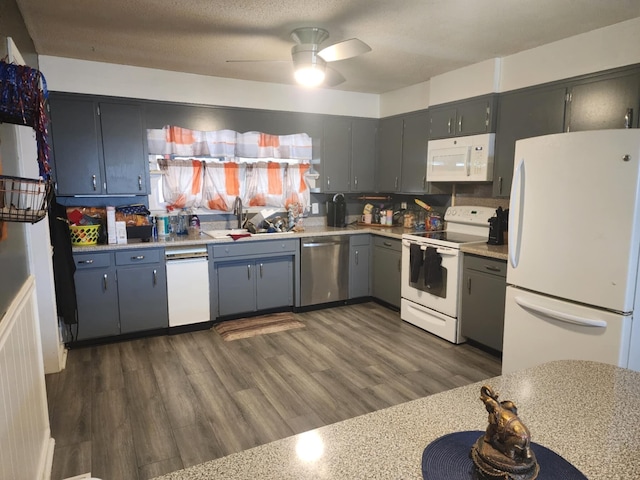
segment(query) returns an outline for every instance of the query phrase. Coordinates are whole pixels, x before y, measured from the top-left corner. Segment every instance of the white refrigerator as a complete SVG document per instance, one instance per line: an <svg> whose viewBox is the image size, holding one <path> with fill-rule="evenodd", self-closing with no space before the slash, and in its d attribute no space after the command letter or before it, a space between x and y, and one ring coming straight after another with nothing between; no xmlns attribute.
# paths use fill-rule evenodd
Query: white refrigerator
<svg viewBox="0 0 640 480"><path fill-rule="evenodd" d="M516 141L509 218L507 288L505 311L502 373L507 373L554 360L567 359L594 360L640 371L640 318L634 322L635 311L640 312L638 265L640 250L640 129L561 133Z"/></svg>

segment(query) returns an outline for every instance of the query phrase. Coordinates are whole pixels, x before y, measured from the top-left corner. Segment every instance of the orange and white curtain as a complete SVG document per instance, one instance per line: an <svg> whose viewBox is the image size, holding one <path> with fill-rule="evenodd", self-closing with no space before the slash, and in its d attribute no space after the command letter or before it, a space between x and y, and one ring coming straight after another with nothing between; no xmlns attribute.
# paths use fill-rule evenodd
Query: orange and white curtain
<svg viewBox="0 0 640 480"><path fill-rule="evenodd" d="M189 208L200 208L217 211L231 211L236 197L240 197L246 207L278 207L286 210L294 204L301 213L310 206L310 193L305 176L311 164L293 164L274 162L264 162L248 163L211 161L171 159L159 159L158 166L163 173L163 195L170 208L176 209Z"/></svg>
<svg viewBox="0 0 640 480"><path fill-rule="evenodd" d="M231 130L205 131L192 130L174 126L166 126L161 129L147 129L148 150L150 154L184 156L198 156L231 159L233 158L268 159L284 159L304 161L310 161L312 157L312 139L307 134L303 133L288 135L274 135L258 132L239 133Z"/></svg>
<svg viewBox="0 0 640 480"><path fill-rule="evenodd" d="M196 160L175 160L159 159L158 166L163 173L162 191L165 201L172 207L177 209L188 208L196 208L200 206L202 202L203 184L203 162Z"/></svg>

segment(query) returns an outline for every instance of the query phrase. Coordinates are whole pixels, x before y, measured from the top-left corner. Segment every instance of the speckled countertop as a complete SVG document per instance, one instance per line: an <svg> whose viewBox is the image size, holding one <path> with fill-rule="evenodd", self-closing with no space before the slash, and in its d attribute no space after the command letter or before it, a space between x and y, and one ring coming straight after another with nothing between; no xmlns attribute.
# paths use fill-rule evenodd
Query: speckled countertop
<svg viewBox="0 0 640 480"><path fill-rule="evenodd" d="M236 242L247 242L301 238L324 235L348 235L360 233L372 233L377 235L400 239L403 233L409 232L402 227L394 227L388 228L351 225L344 228L323 226L307 226L303 232L295 232L254 235L236 240ZM135 248L159 248L185 246L204 245L212 243L228 243L233 241L230 237L224 238L213 238L203 233L197 236L160 237L157 241L144 242L135 239L126 244L108 245L101 245L73 246L73 253L104 251Z"/></svg>
<svg viewBox="0 0 640 480"><path fill-rule="evenodd" d="M604 364L581 361L560 361L509 374L419 399L314 430L159 477L163 480L240 479L422 479L421 460L424 448L432 441L447 433L469 430L482 430L486 428L487 414L479 397L481 384L488 384L498 391L502 400L510 399L516 402L521 418L531 431L533 441L553 450L579 469L591 480L612 480L640 478L640 373ZM303 460L306 455L319 457L315 460Z"/></svg>
<svg viewBox="0 0 640 480"><path fill-rule="evenodd" d="M464 253L468 253L481 256L494 258L502 260L508 260L508 245L490 245L486 243L472 243L460 246L460 251Z"/></svg>

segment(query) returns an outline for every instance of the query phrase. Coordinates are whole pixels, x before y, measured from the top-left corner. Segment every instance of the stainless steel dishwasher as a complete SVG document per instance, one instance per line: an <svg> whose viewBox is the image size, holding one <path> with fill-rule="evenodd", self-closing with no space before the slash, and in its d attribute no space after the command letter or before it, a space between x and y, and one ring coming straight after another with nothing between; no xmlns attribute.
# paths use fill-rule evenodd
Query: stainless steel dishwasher
<svg viewBox="0 0 640 480"><path fill-rule="evenodd" d="M349 235L337 235L333 236L324 236L302 238L300 263L301 273L301 306L306 306L344 300L348 299L349 241Z"/></svg>

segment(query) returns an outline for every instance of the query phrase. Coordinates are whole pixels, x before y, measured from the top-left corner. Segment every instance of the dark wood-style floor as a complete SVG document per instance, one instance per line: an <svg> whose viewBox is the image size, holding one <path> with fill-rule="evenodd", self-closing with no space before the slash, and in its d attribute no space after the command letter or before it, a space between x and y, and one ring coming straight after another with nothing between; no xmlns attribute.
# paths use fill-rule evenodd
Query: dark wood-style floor
<svg viewBox="0 0 640 480"><path fill-rule="evenodd" d="M56 441L52 480L57 480L89 472L102 479L146 479L339 421L500 374L500 360L469 345L453 345L400 320L400 315L373 302L296 314L307 327L225 343L214 330L151 338L70 350L65 371L47 376L52 435Z"/></svg>

